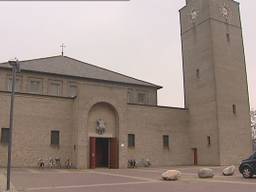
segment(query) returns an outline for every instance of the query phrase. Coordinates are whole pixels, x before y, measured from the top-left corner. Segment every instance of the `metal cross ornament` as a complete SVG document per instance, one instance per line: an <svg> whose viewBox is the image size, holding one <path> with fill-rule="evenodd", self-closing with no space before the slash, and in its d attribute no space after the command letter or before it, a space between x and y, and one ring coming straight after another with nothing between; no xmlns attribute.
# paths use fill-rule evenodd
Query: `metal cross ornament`
<svg viewBox="0 0 256 192"><path fill-rule="evenodd" d="M61 46L60 46L62 51L61 52L62 57L64 54L64 48L66 48L65 44L63 43L62 42Z"/></svg>

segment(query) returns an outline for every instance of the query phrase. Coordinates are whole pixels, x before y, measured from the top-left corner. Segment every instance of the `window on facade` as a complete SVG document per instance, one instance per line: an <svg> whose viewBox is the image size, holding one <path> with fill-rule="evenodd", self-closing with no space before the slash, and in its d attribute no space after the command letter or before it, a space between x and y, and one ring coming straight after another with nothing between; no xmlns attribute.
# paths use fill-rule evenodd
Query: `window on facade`
<svg viewBox="0 0 256 192"><path fill-rule="evenodd" d="M196 75L197 79L200 79L200 70L198 69L196 69Z"/></svg>
<svg viewBox="0 0 256 192"><path fill-rule="evenodd" d="M211 137L209 136L207 136L207 143L209 147L211 144Z"/></svg>
<svg viewBox="0 0 256 192"><path fill-rule="evenodd" d="M20 91L21 83L20 79L16 78L15 91L18 92ZM12 91L12 78L9 78L8 80L7 89L8 91Z"/></svg>
<svg viewBox="0 0 256 192"><path fill-rule="evenodd" d="M133 101L132 96L132 92L128 90L127 95L128 99L128 103L132 103Z"/></svg>
<svg viewBox="0 0 256 192"><path fill-rule="evenodd" d="M68 93L70 97L74 97L77 96L77 86L75 85L70 85L69 88Z"/></svg>
<svg viewBox="0 0 256 192"><path fill-rule="evenodd" d="M60 144L59 131L54 130L52 131L51 132L51 145L59 145Z"/></svg>
<svg viewBox="0 0 256 192"><path fill-rule="evenodd" d="M232 106L233 114L236 114L237 112L236 105L234 103Z"/></svg>
<svg viewBox="0 0 256 192"><path fill-rule="evenodd" d="M138 102L141 103L145 103L146 95L143 93L138 93Z"/></svg>
<svg viewBox="0 0 256 192"><path fill-rule="evenodd" d="M1 131L1 143L4 144L8 144L9 142L9 128L2 128Z"/></svg>
<svg viewBox="0 0 256 192"><path fill-rule="evenodd" d="M163 148L168 149L169 149L169 136L167 135L163 135Z"/></svg>
<svg viewBox="0 0 256 192"><path fill-rule="evenodd" d="M133 148L135 147L135 135L133 134L128 134L128 147Z"/></svg>
<svg viewBox="0 0 256 192"><path fill-rule="evenodd" d="M30 80L29 85L29 92L34 93L42 93L42 84L40 80Z"/></svg>
<svg viewBox="0 0 256 192"><path fill-rule="evenodd" d="M226 33L226 36L227 42L230 42L230 34L228 33Z"/></svg>
<svg viewBox="0 0 256 192"><path fill-rule="evenodd" d="M61 96L62 88L62 84L59 82L51 82L49 85L49 94L52 95L57 96Z"/></svg>

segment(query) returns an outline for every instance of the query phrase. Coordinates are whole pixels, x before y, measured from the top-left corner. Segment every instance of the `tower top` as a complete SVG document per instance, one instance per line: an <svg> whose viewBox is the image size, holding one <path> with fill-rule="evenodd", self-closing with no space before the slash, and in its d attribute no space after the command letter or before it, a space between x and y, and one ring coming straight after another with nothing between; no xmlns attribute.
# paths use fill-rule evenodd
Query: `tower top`
<svg viewBox="0 0 256 192"><path fill-rule="evenodd" d="M185 6L180 10L180 14L182 27L182 33L200 25L206 21L213 20L211 21L218 22L228 24L235 27L240 28L241 28L240 16L239 7L239 3L233 0L186 0L186 6Z"/></svg>
<svg viewBox="0 0 256 192"><path fill-rule="evenodd" d="M188 4L193 0L186 0L186 4Z"/></svg>
<svg viewBox="0 0 256 192"><path fill-rule="evenodd" d="M188 5L189 4L196 1L207 1L207 0L186 0L186 4ZM222 2L234 1L234 0L222 0ZM218 0L219 2L221 2L221 0ZM208 1L210 1L208 0Z"/></svg>

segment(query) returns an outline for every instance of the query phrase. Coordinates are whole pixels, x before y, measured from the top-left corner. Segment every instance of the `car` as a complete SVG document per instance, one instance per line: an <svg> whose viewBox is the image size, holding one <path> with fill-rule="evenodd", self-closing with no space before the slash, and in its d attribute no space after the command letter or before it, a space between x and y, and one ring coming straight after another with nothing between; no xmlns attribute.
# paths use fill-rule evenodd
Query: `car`
<svg viewBox="0 0 256 192"><path fill-rule="evenodd" d="M250 178L254 176L255 174L256 176L256 152L254 152L249 158L241 161L239 168L240 173L242 174L244 178Z"/></svg>

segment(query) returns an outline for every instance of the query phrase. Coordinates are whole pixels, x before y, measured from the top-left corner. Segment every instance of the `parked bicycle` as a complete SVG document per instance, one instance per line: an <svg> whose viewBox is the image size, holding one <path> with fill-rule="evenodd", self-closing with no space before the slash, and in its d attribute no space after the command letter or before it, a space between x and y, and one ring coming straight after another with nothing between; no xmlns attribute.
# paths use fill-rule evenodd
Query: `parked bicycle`
<svg viewBox="0 0 256 192"><path fill-rule="evenodd" d="M69 169L72 168L72 161L71 163L70 159L67 159L65 162L65 168Z"/></svg>
<svg viewBox="0 0 256 192"><path fill-rule="evenodd" d="M61 168L61 165L60 158L55 158L54 160L51 156L48 161L48 167L51 168Z"/></svg>
<svg viewBox="0 0 256 192"><path fill-rule="evenodd" d="M61 159L57 157L55 158L49 157L47 161L45 162L42 158L38 159L38 160L37 164L38 168L46 168L44 167L53 168L59 168L63 167L61 165ZM70 159L67 159L64 164L64 167L68 169L72 168L72 163Z"/></svg>
<svg viewBox="0 0 256 192"><path fill-rule="evenodd" d="M150 167L151 165L151 163L149 159L144 159L138 160L138 161L134 159L130 159L129 161L128 159L128 168L144 167Z"/></svg>
<svg viewBox="0 0 256 192"><path fill-rule="evenodd" d="M151 165L151 163L149 159L142 159L138 161L136 161L136 166L139 167L150 167Z"/></svg>
<svg viewBox="0 0 256 192"><path fill-rule="evenodd" d="M40 158L40 160L39 158L37 164L38 168L44 168L45 164L43 159Z"/></svg>
<svg viewBox="0 0 256 192"><path fill-rule="evenodd" d="M131 159L129 160L128 161L128 168L135 168L136 166L136 160L135 159Z"/></svg>
<svg viewBox="0 0 256 192"><path fill-rule="evenodd" d="M50 157L48 161L48 166L49 168L53 168L55 165L53 158Z"/></svg>

